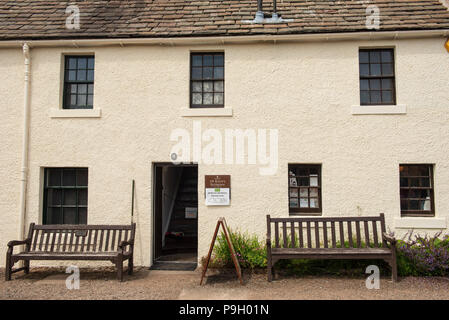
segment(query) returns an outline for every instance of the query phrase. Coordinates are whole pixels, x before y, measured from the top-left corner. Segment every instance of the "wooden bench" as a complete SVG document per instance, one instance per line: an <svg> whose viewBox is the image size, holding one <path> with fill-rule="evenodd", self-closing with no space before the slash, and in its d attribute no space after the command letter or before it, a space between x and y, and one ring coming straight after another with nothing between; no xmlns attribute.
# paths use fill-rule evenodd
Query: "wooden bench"
<svg viewBox="0 0 449 320"><path fill-rule="evenodd" d="M387 234L386 235L384 213L379 216L369 217L336 217L272 218L267 214L267 255L268 281L272 281L274 273L274 266L277 261L283 259L383 259L392 267L392 280L397 282L396 247L396 240ZM271 240L272 229L274 229L274 245ZM346 242L346 246L340 245Z"/></svg>
<svg viewBox="0 0 449 320"><path fill-rule="evenodd" d="M6 259L6 264L5 281L11 280L11 274L22 270L29 274L30 260L71 260L110 261L116 265L118 280L123 281L123 262L128 259L128 274L132 274L133 270L133 252L136 223L129 225L37 225L31 223L29 229L28 237L24 240L20 241L9 241ZM14 263L24 259L24 266L13 270ZM14 254L13 248L20 245L24 246L24 251Z"/></svg>

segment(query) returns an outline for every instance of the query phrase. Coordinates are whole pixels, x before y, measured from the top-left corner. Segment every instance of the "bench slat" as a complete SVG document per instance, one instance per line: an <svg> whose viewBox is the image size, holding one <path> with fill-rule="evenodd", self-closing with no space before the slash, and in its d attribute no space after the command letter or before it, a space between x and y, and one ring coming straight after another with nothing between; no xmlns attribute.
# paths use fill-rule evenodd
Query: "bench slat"
<svg viewBox="0 0 449 320"><path fill-rule="evenodd" d="M279 226L277 222L275 222L275 247L278 248L280 247L279 242L279 229L278 231Z"/></svg>
<svg viewBox="0 0 449 320"><path fill-rule="evenodd" d="M331 226L332 242L332 247L335 248L336 248L336 237L335 226L335 222L333 221L331 221Z"/></svg>
<svg viewBox="0 0 449 320"><path fill-rule="evenodd" d="M314 224L315 228L314 226L315 232L315 246L316 248L320 248L320 242L319 227L319 223L316 221Z"/></svg>
<svg viewBox="0 0 449 320"><path fill-rule="evenodd" d="M374 221L372 222L373 234L373 239L375 247L379 247L378 236L377 225L376 221Z"/></svg>
<svg viewBox="0 0 449 320"><path fill-rule="evenodd" d="M352 229L351 221L348 221L348 236L349 246L352 247L353 247Z"/></svg>
<svg viewBox="0 0 449 320"><path fill-rule="evenodd" d="M343 221L339 221L339 227L340 235L340 239L341 247L344 247L345 240L344 233L344 225Z"/></svg>
<svg viewBox="0 0 449 320"><path fill-rule="evenodd" d="M303 234L302 221L299 221L299 227L298 225L299 235L299 247L302 248L304 247Z"/></svg>
<svg viewBox="0 0 449 320"><path fill-rule="evenodd" d="M328 248L328 234L327 225L326 221L323 221L323 234L324 248Z"/></svg>
<svg viewBox="0 0 449 320"><path fill-rule="evenodd" d="M361 237L360 222L358 221L354 222L356 223L356 234L357 248L361 248Z"/></svg>
<svg viewBox="0 0 449 320"><path fill-rule="evenodd" d="M288 246L287 229L287 225L286 222L284 222L282 223L283 233L283 244L284 248L287 248Z"/></svg>
<svg viewBox="0 0 449 320"><path fill-rule="evenodd" d="M370 242L369 231L368 222L366 221L364 221L364 225L365 241L366 244L365 245L366 248L370 247Z"/></svg>
<svg viewBox="0 0 449 320"><path fill-rule="evenodd" d="M308 248L312 248L311 233L311 225L310 221L307 221L307 236Z"/></svg>
<svg viewBox="0 0 449 320"><path fill-rule="evenodd" d="M292 222L294 221L290 222L290 230L291 242L291 246L292 248L296 247L295 234L294 222Z"/></svg>

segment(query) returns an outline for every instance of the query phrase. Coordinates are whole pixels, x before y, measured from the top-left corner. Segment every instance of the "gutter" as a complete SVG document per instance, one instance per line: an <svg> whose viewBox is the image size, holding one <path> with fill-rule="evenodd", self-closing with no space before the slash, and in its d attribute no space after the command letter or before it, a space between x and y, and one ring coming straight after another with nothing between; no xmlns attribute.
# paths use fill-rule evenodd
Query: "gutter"
<svg viewBox="0 0 449 320"><path fill-rule="evenodd" d="M449 29L443 29L440 30L391 31L361 32L333 33L320 33L281 35L260 35L238 36L202 37L189 37L149 38L125 38L103 39L65 39L43 40L31 40L27 41L30 47L82 47L105 46L150 45L163 45L172 46L177 45L181 46L186 45L220 45L231 44L254 43L280 43L303 42L326 41L343 41L358 40L362 41L385 40L411 39L430 38L445 38L449 36ZM5 47L18 47L24 45L24 40L6 40L0 42L0 48Z"/></svg>
<svg viewBox="0 0 449 320"><path fill-rule="evenodd" d="M29 140L30 96L31 72L31 60L30 47L27 42L22 45L23 50L24 60L24 65L25 69L24 74L25 86L24 84L23 129L23 141L22 148L21 171L21 181L20 204L20 210L19 231L18 235L20 240L26 238L25 231L26 207L27 176L28 170L28 150Z"/></svg>

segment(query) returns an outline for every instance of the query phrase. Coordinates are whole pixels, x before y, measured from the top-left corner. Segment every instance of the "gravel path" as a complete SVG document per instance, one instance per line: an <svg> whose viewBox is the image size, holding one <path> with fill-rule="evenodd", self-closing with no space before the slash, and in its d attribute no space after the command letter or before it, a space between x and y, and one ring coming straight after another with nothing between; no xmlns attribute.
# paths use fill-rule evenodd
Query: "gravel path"
<svg viewBox="0 0 449 320"><path fill-rule="evenodd" d="M18 273L13 275L13 281L0 281L0 299L181 299L217 299L221 300L238 299L358 299L449 299L449 278L423 278L409 277L400 279L398 283L394 284L387 278L382 278L379 290L368 290L365 286L365 278L359 277L343 277L317 276L303 277L281 276L274 282L268 283L264 274L244 274L245 286L240 286L234 273L218 273L214 271L208 272L209 276L205 285L199 287L200 272L164 271L152 271L145 268L138 268L133 276L125 276L125 281L121 283L115 279L115 272L109 268L81 270L80 290L67 290L65 283L67 276L63 269L33 268L29 275ZM4 270L0 270L0 279L4 278Z"/></svg>

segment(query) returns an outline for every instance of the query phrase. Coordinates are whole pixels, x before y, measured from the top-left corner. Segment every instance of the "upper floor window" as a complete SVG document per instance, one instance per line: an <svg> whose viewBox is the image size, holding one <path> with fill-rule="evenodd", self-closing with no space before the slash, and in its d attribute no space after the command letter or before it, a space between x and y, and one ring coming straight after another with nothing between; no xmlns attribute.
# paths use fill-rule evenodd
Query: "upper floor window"
<svg viewBox="0 0 449 320"><path fill-rule="evenodd" d="M45 168L44 189L43 224L87 224L88 184L88 168Z"/></svg>
<svg viewBox="0 0 449 320"><path fill-rule="evenodd" d="M190 99L190 105L192 108L211 107L224 107L224 53L212 53L191 53Z"/></svg>
<svg viewBox="0 0 449 320"><path fill-rule="evenodd" d="M410 165L402 164L400 167L400 190L401 212L401 216L434 216L434 198L433 175L433 165L425 164L416 164Z"/></svg>
<svg viewBox="0 0 449 320"><path fill-rule="evenodd" d="M63 109L93 109L94 80L94 70L95 60L94 56L65 56L65 63L64 86Z"/></svg>
<svg viewBox="0 0 449 320"><path fill-rule="evenodd" d="M321 213L321 165L313 165L291 164L289 166L289 210L290 214L301 213Z"/></svg>
<svg viewBox="0 0 449 320"><path fill-rule="evenodd" d="M395 88L394 55L394 49L360 49L359 52L360 88L360 101L361 105L396 105Z"/></svg>

